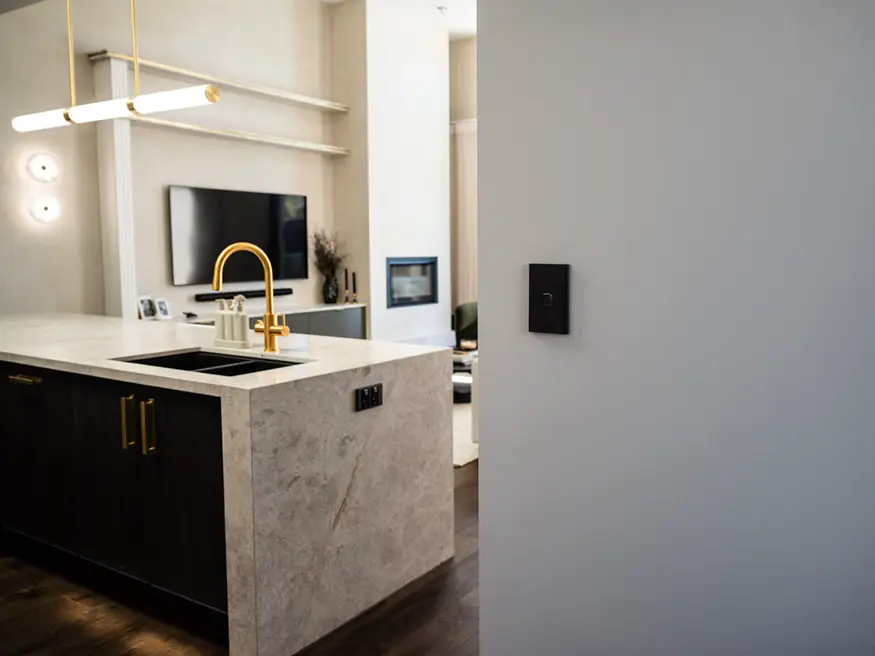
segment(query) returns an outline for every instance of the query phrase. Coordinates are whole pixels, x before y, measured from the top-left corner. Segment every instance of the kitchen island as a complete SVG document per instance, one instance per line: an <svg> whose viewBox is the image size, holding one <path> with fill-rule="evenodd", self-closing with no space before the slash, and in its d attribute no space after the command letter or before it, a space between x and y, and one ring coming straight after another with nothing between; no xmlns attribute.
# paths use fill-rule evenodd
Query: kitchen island
<svg viewBox="0 0 875 656"><path fill-rule="evenodd" d="M195 605L227 614L231 656L288 656L302 649L453 556L453 512L451 351L426 347L300 335L279 338L280 354L262 354L260 337L253 335L253 349L213 349L213 330L201 326L73 315L0 317L0 407L5 421L0 439L0 524L6 532L28 538ZM272 369L227 376L238 364L213 366L210 373L130 362L146 356L156 363L263 358ZM362 411L359 392L379 387L379 402Z"/></svg>

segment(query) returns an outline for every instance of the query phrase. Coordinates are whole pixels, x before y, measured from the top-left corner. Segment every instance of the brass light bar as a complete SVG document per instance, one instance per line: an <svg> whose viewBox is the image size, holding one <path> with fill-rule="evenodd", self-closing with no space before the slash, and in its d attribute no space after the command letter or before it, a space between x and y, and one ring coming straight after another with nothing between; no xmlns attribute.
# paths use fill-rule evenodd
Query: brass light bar
<svg viewBox="0 0 875 656"><path fill-rule="evenodd" d="M140 95L139 56L138 51L138 34L136 16L136 0L131 0L131 17L134 70L134 93L132 97L108 100L82 105L76 105L75 65L74 58L71 0L66 0L69 68L70 72L71 104L69 108L19 116L12 119L12 127L19 132L26 132L97 121L143 115L172 110L212 104L220 100L220 91L215 85L209 84L144 95Z"/></svg>

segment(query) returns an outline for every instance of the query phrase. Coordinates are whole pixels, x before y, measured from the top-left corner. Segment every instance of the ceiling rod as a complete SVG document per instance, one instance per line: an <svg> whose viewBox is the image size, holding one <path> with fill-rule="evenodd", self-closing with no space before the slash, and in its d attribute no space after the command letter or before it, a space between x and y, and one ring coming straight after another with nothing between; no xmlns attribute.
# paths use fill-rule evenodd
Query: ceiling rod
<svg viewBox="0 0 875 656"><path fill-rule="evenodd" d="M136 15L136 0L130 0L134 77L134 93L132 97L115 99L80 105L76 105L76 93L71 0L66 0L68 51L71 103L69 108L53 110L12 118L12 127L19 132L27 132L103 120L145 115L160 112L213 104L220 99L220 91L215 85L209 84L144 95L140 95L140 79L138 47L138 33Z"/></svg>

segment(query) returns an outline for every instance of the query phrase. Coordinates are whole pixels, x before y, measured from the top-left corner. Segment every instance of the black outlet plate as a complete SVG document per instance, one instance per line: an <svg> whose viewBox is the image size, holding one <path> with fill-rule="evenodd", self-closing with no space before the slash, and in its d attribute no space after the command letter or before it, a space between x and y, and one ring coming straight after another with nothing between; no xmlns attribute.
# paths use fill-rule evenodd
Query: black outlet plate
<svg viewBox="0 0 875 656"><path fill-rule="evenodd" d="M355 398L355 408L356 412L378 407L383 405L383 383L378 383L371 385L356 389L354 394Z"/></svg>

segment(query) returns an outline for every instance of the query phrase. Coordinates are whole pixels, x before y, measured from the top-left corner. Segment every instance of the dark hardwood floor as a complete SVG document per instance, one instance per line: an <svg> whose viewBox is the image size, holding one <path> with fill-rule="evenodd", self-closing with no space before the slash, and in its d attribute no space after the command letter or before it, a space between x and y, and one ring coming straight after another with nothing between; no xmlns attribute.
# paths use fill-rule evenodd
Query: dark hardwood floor
<svg viewBox="0 0 875 656"><path fill-rule="evenodd" d="M170 656L227 655L227 648L218 646L130 609L107 598L11 557L0 553L0 656ZM369 611L303 652L301 656L475 656L479 654L478 462L455 471L456 555L454 560Z"/></svg>

